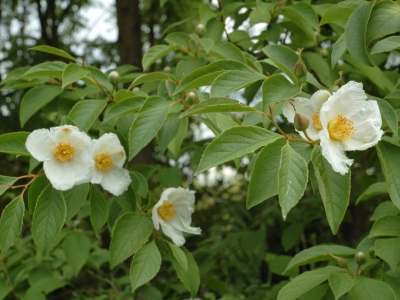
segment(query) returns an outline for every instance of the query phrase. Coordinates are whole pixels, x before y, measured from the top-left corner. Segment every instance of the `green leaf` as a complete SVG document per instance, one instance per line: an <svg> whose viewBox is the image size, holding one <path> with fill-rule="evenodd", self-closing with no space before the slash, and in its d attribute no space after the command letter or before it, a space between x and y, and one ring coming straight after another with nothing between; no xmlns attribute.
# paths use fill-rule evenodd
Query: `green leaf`
<svg viewBox="0 0 400 300"><path fill-rule="evenodd" d="M350 190L350 171L344 175L333 171L331 164L322 156L321 148L320 146L316 146L313 151L312 156L312 160L318 184L318 188L320 192L328 222L333 233L335 234L338 230L339 226L343 219L349 202Z"/></svg>
<svg viewBox="0 0 400 300"><path fill-rule="evenodd" d="M397 115L395 111L391 105L385 100L384 100L374 97L374 98L377 102L378 103L381 114L384 121L389 127L395 135L398 135L398 120Z"/></svg>
<svg viewBox="0 0 400 300"><path fill-rule="evenodd" d="M255 151L259 148L280 138L280 135L260 127L252 126L241 126L239 127L233 127L223 132L208 145L204 152L195 175L205 171L213 167L233 159Z"/></svg>
<svg viewBox="0 0 400 300"><path fill-rule="evenodd" d="M77 214L79 210L84 203L87 197L90 188L89 183L85 183L73 187L67 191L63 191L64 198L66 202L67 213L66 216L66 221L68 221Z"/></svg>
<svg viewBox="0 0 400 300"><path fill-rule="evenodd" d="M367 37L366 39L367 31L367 26L371 13L373 7L373 3L366 1L357 7L351 15L346 24L345 36L347 47L351 55L357 60L365 65L370 66L374 66L370 59L367 52Z"/></svg>
<svg viewBox="0 0 400 300"><path fill-rule="evenodd" d="M32 237L37 247L43 256L51 249L61 230L64 224L66 213L66 206L64 197L61 191L56 190L49 184L40 195L37 201L32 224Z"/></svg>
<svg viewBox="0 0 400 300"><path fill-rule="evenodd" d="M346 51L347 49L346 39L346 35L344 32L335 43L332 50L331 59L331 63L332 69L334 68L336 64L342 57Z"/></svg>
<svg viewBox="0 0 400 300"><path fill-rule="evenodd" d="M256 73L255 71L246 65L237 61L231 60L219 60L208 65L200 68L190 74L183 79L180 84L174 92L174 96L180 92L188 89L197 88L201 86L208 86L212 84L215 78L226 71L232 70L253 72Z"/></svg>
<svg viewBox="0 0 400 300"><path fill-rule="evenodd" d="M389 52L393 50L398 49L400 48L400 36L393 36L386 38L377 42L373 47L371 51L371 54L386 52Z"/></svg>
<svg viewBox="0 0 400 300"><path fill-rule="evenodd" d="M314 31L319 30L318 21L318 17L316 13L310 4L306 3L299 2L291 5L283 7L283 15L288 18L306 34L309 39L315 43L316 41L316 37Z"/></svg>
<svg viewBox="0 0 400 300"><path fill-rule="evenodd" d="M292 248L300 243L301 235L303 234L304 228L303 224L299 223L296 223L291 225L283 230L281 239L281 243L285 251L286 252ZM289 264L289 260L285 265L285 269L288 264ZM284 270L283 268L282 272L282 274Z"/></svg>
<svg viewBox="0 0 400 300"><path fill-rule="evenodd" d="M113 231L110 247L110 267L113 268L124 260L138 251L139 248L146 243L153 230L153 226L152 221L141 213L129 212L121 216L116 222Z"/></svg>
<svg viewBox="0 0 400 300"><path fill-rule="evenodd" d="M120 101L112 106L111 107L107 112L104 118L103 123L107 122L113 119L124 115L133 113L139 110L143 104L145 98L136 96L137 97L128 98Z"/></svg>
<svg viewBox="0 0 400 300"><path fill-rule="evenodd" d="M190 116L196 114L208 113L217 112L258 112L258 110L252 107L246 105L237 100L227 98L223 97L217 97L215 98L210 98L202 101L196 105L190 108L180 115L180 118L187 116Z"/></svg>
<svg viewBox="0 0 400 300"><path fill-rule="evenodd" d="M192 298L195 298L199 288L200 282L200 277L199 270L195 261L192 255L185 247L181 247L181 249L184 253L187 259L188 267L185 272L181 265L175 257L171 252L171 250L167 247L174 267L176 271L178 277L182 282L186 288L190 293Z"/></svg>
<svg viewBox="0 0 400 300"><path fill-rule="evenodd" d="M217 57L221 59L229 59L240 62L245 64L246 60L244 56L239 48L233 44L229 42L224 42L226 43L221 43L214 45L214 47L210 50L210 54Z"/></svg>
<svg viewBox="0 0 400 300"><path fill-rule="evenodd" d="M94 230L95 234L98 235L100 231L106 222L108 213L108 204L103 194L100 190L97 185L92 184L90 191L90 199L89 197L90 205L90 220Z"/></svg>
<svg viewBox="0 0 400 300"><path fill-rule="evenodd" d="M299 266L316 262L328 260L332 258L332 257L328 255L329 253L339 257L346 256L353 256L358 250L347 247L338 245L318 245L320 246L315 246L304 250L296 254L291 261L287 267L285 273L292 269Z"/></svg>
<svg viewBox="0 0 400 300"><path fill-rule="evenodd" d="M362 276L358 276L353 279L354 281L354 286L350 291L350 295L353 300L375 300L379 299L392 300L396 300L396 296L390 286L382 281L369 278Z"/></svg>
<svg viewBox="0 0 400 300"><path fill-rule="evenodd" d="M154 73L145 74L138 77L131 83L128 89L129 90L136 86L146 82L155 81L166 80L170 80L170 78L166 73L158 72L152 72Z"/></svg>
<svg viewBox="0 0 400 300"><path fill-rule="evenodd" d="M287 215L292 208L296 205L303 195L308 181L308 167L306 161L289 145L287 144L281 148L281 155L280 166L278 176L278 191L279 203L281 207L283 219L286 220Z"/></svg>
<svg viewBox="0 0 400 300"><path fill-rule="evenodd" d="M64 252L67 263L71 266L75 276L77 276L82 268L86 263L89 257L89 253L91 248L91 241L87 236L79 232L75 232L68 235L65 239L62 244L62 248Z"/></svg>
<svg viewBox="0 0 400 300"><path fill-rule="evenodd" d="M326 266L326 267L310 271L305 272L296 277L282 288L279 292L277 299L280 300L295 300L304 294L328 279L331 274L338 273L342 273L346 271L341 268L330 266Z"/></svg>
<svg viewBox="0 0 400 300"><path fill-rule="evenodd" d="M386 182L376 182L371 185L357 198L356 203L357 204L362 201L368 200L369 199L373 197L378 195L387 194L388 192Z"/></svg>
<svg viewBox="0 0 400 300"><path fill-rule="evenodd" d="M301 86L294 86L284 75L280 74L273 75L263 82L262 86L263 112L269 112L269 104L273 104L296 96L301 92Z"/></svg>
<svg viewBox="0 0 400 300"><path fill-rule="evenodd" d="M188 130L188 126L189 122L188 118L182 118L177 131L175 135L171 141L168 145L168 149L170 154L177 160L178 160L183 151L182 146L183 141L185 138Z"/></svg>
<svg viewBox="0 0 400 300"><path fill-rule="evenodd" d="M3 210L1 215L0 224L0 249L3 256L9 248L9 247L13 245L15 241L18 237L22 228L22 224L25 207L23 197L20 195L13 199Z"/></svg>
<svg viewBox="0 0 400 300"><path fill-rule="evenodd" d="M268 45L261 50L272 60L274 64L290 78L293 82L297 82L298 78L294 75L293 70L294 66L298 59L298 55L291 49L285 46L281 45Z"/></svg>
<svg viewBox="0 0 400 300"><path fill-rule="evenodd" d="M39 45L41 46L37 46L29 48L28 50L32 50L37 51L48 53L63 57L69 59L73 61L77 61L78 60L66 52L57 48L45 45Z"/></svg>
<svg viewBox="0 0 400 300"><path fill-rule="evenodd" d="M22 98L20 108L20 122L22 128L30 118L38 111L47 104L49 103L62 93L63 91L60 86L54 85L39 85L41 86L36 86L29 90Z"/></svg>
<svg viewBox="0 0 400 300"><path fill-rule="evenodd" d="M387 236L400 237L400 216L394 215L388 215L380 218L374 223L372 227L370 232L369 237L382 236Z"/></svg>
<svg viewBox="0 0 400 300"><path fill-rule="evenodd" d="M69 65L65 63L60 61L54 61L50 62L46 62L38 64L32 67L23 74L19 79L24 79L30 81L34 80L38 77L42 76L46 76L58 78L62 79L62 74L64 70L64 69Z"/></svg>
<svg viewBox="0 0 400 300"><path fill-rule="evenodd" d="M177 45L172 46L164 45L156 45L147 50L143 56L142 61L143 70L146 70L148 67L159 59L176 50L180 49L181 46Z"/></svg>
<svg viewBox="0 0 400 300"><path fill-rule="evenodd" d="M28 192L28 205L29 213L33 215L36 205L37 201L39 197L42 192L50 183L46 176L44 176L44 173L41 173L42 176L37 177L30 186Z"/></svg>
<svg viewBox="0 0 400 300"><path fill-rule="evenodd" d="M368 24L367 33L367 41L368 43L374 40L392 33L396 33L400 28L400 6L398 2L392 1L381 1L373 8L371 16Z"/></svg>
<svg viewBox="0 0 400 300"><path fill-rule="evenodd" d="M364 0L346 0L348 1L343 1L335 4L331 6L327 9L323 15L319 25L323 25L329 23L334 22L338 20L345 19L349 18L352 13L360 4L364 2Z"/></svg>
<svg viewBox="0 0 400 300"><path fill-rule="evenodd" d="M170 114L166 119L163 125L157 134L157 139L161 154L162 153L164 153L168 146L168 145L173 139L177 133L180 125L181 121L179 118L180 113L176 113L174 114Z"/></svg>
<svg viewBox="0 0 400 300"><path fill-rule="evenodd" d="M160 253L154 241L152 241L139 249L133 258L132 263L130 269L130 279L132 287L132 293L134 293L137 288L148 282L156 276L160 269L161 263L162 261Z"/></svg>
<svg viewBox="0 0 400 300"><path fill-rule="evenodd" d="M134 171L130 171L129 173L132 180L132 182L131 184L135 193L142 197L146 197L148 192L148 184L146 179L141 173Z"/></svg>
<svg viewBox="0 0 400 300"><path fill-rule="evenodd" d="M400 261L400 237L395 238L381 239L376 239L374 247L376 255L378 256L387 263L393 271L395 271Z"/></svg>
<svg viewBox="0 0 400 300"><path fill-rule="evenodd" d="M380 141L376 147L379 158L381 163L382 169L386 182L389 194L391 199L396 206L400 209L400 168L397 167L400 165L400 157L399 155L400 147L392 144L385 141Z"/></svg>
<svg viewBox="0 0 400 300"><path fill-rule="evenodd" d="M88 131L104 109L106 108L107 102L106 100L82 100L75 104L67 116L76 124L76 126L83 131Z"/></svg>
<svg viewBox="0 0 400 300"><path fill-rule="evenodd" d="M384 201L377 206L374 212L370 218L370 221L375 221L382 217L386 216L387 215L396 215L400 214L400 209L395 206L392 201Z"/></svg>
<svg viewBox="0 0 400 300"><path fill-rule="evenodd" d="M168 247L174 258L179 264L182 269L186 272L188 271L188 262L187 258L185 254L182 249L178 247L174 244L170 242L167 242Z"/></svg>
<svg viewBox="0 0 400 300"><path fill-rule="evenodd" d="M163 98L156 96L152 96L146 100L131 126L129 134L129 161L144 147L153 139L162 126L167 116L169 107L171 103Z"/></svg>
<svg viewBox="0 0 400 300"><path fill-rule="evenodd" d="M98 87L103 88L107 91L104 92L111 92L114 88L112 84L108 81L108 76L98 69L92 66L87 66L87 68L90 72L89 75L91 76L85 76L82 80L87 83L93 85L93 84Z"/></svg>
<svg viewBox="0 0 400 300"><path fill-rule="evenodd" d="M62 74L62 89L63 89L70 84L80 79L89 73L89 71L75 64L69 64L64 70Z"/></svg>
<svg viewBox="0 0 400 300"><path fill-rule="evenodd" d="M354 282L350 274L346 273L331 273L328 279L329 284L334 295L336 300L338 299L345 294L350 291L354 284Z"/></svg>
<svg viewBox="0 0 400 300"><path fill-rule="evenodd" d="M10 154L17 155L30 156L30 154L27 150L25 146L25 143L27 138L30 133L28 132L15 132L11 133L8 133L0 135L0 152Z"/></svg>
<svg viewBox="0 0 400 300"><path fill-rule="evenodd" d="M243 88L249 86L249 85L267 77L259 73L243 71L239 71L235 70L236 71L227 71L223 73L216 77L212 84L210 93L212 97L219 97L224 96L232 92Z"/></svg>
<svg viewBox="0 0 400 300"><path fill-rule="evenodd" d="M14 177L4 176L0 175L0 195L4 194L4 192L12 186L18 179L18 177Z"/></svg>
<svg viewBox="0 0 400 300"><path fill-rule="evenodd" d="M254 164L254 168L249 183L246 202L246 206L248 209L256 205L273 196L278 194L278 174L280 166L281 154L281 148L285 145L286 141L285 139L281 138L267 144L260 152Z"/></svg>

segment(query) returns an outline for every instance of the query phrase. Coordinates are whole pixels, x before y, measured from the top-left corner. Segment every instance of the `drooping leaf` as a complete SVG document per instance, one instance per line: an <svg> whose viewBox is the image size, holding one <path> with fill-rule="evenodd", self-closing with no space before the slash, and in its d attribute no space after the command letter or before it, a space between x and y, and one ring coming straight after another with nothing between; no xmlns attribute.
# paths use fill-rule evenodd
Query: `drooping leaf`
<svg viewBox="0 0 400 300"><path fill-rule="evenodd" d="M153 279L159 271L162 261L160 253L154 241L152 241L139 249L133 258L130 270L130 277L132 288L132 293L134 293L137 288Z"/></svg>
<svg viewBox="0 0 400 300"><path fill-rule="evenodd" d="M104 100L82 100L75 104L68 115L68 116L76 125L79 129L83 131L87 131L90 129L94 122L99 116L106 106L108 101Z"/></svg>
<svg viewBox="0 0 400 300"><path fill-rule="evenodd" d="M159 59L165 56L171 52L178 50L182 46L176 45L172 46L164 45L156 45L147 50L143 56L142 61L143 70L145 70L151 65Z"/></svg>
<svg viewBox="0 0 400 300"><path fill-rule="evenodd" d="M339 226L343 219L349 202L350 192L350 171L344 175L333 171L332 167L328 161L322 156L322 152L320 146L316 146L313 151L312 156L312 161L318 184L318 188L320 192L328 222L333 233L335 234L338 230Z"/></svg>
<svg viewBox="0 0 400 300"><path fill-rule="evenodd" d="M182 249L178 247L174 244L170 242L166 242L168 247L169 247L170 252L183 270L185 272L189 271L188 270L188 261L186 256Z"/></svg>
<svg viewBox="0 0 400 300"><path fill-rule="evenodd" d="M246 60L240 49L232 43L228 42L223 42L225 43L219 43L214 45L214 47L210 50L210 54L217 57L221 59L228 59L236 61L243 63L246 63Z"/></svg>
<svg viewBox="0 0 400 300"><path fill-rule="evenodd" d="M63 192L64 198L66 202L67 213L66 216L66 221L68 221L77 214L79 210L84 203L87 197L90 188L88 183L84 183L84 184L77 185L68 190Z"/></svg>
<svg viewBox="0 0 400 300"><path fill-rule="evenodd" d="M367 30L367 42L370 42L381 37L397 32L400 28L400 6L398 2L392 1L381 1L374 6L371 15L368 25Z"/></svg>
<svg viewBox="0 0 400 300"><path fill-rule="evenodd" d="M80 79L89 73L89 71L75 64L69 64L64 70L62 74L62 89L63 89L70 84Z"/></svg>
<svg viewBox="0 0 400 300"><path fill-rule="evenodd" d="M356 203L357 204L362 201L370 199L370 198L378 195L387 194L388 192L386 182L376 182L371 185L357 198Z"/></svg>
<svg viewBox="0 0 400 300"><path fill-rule="evenodd" d="M141 173L134 171L130 171L129 173L132 180L132 182L131 184L135 193L142 197L146 197L148 192L148 184L146 179Z"/></svg>
<svg viewBox="0 0 400 300"><path fill-rule="evenodd" d="M52 248L54 243L64 224L66 213L66 206L64 197L61 191L55 189L49 184L40 195L37 201L33 217L32 228L32 237L37 247L43 256Z"/></svg>
<svg viewBox="0 0 400 300"><path fill-rule="evenodd" d="M3 210L1 215L0 224L0 249L3 256L12 244L13 245L15 241L18 237L22 228L22 224L25 207L23 198L20 194L10 202Z"/></svg>
<svg viewBox="0 0 400 300"><path fill-rule="evenodd" d="M139 111L145 99L146 98L137 96L138 97L135 97L124 99L117 103L112 106L111 107L107 112L105 116L103 121L104 123L121 116Z"/></svg>
<svg viewBox="0 0 400 300"><path fill-rule="evenodd" d="M25 146L25 143L27 138L30 133L28 132L15 132L11 133L8 133L0 135L0 152L10 154L17 155L30 156L30 154L27 150Z"/></svg>
<svg viewBox="0 0 400 300"><path fill-rule="evenodd" d="M261 50L273 61L275 65L287 75L293 82L297 82L298 78L293 74L293 69L298 59L298 55L291 49L285 46L281 45L268 45Z"/></svg>
<svg viewBox="0 0 400 300"><path fill-rule="evenodd" d="M386 38L377 42L373 47L371 51L371 54L386 52L389 52L393 50L398 49L400 48L400 36L393 36Z"/></svg>
<svg viewBox="0 0 400 300"><path fill-rule="evenodd" d="M368 55L366 47L367 47L367 27L368 23L373 7L373 3L367 1L359 5L353 12L349 18L346 24L345 34L346 44L350 54L357 60L365 65L373 67L373 64Z"/></svg>
<svg viewBox="0 0 400 300"><path fill-rule="evenodd" d="M259 148L280 138L280 135L260 127L252 126L242 126L238 127L234 127L227 130L222 133L208 145L204 152L197 170L196 175L207 170L212 167L216 166L225 162L244 155L253 152Z"/></svg>
<svg viewBox="0 0 400 300"><path fill-rule="evenodd" d="M28 192L28 205L29 213L33 215L36 205L37 201L40 195L43 191L50 183L46 176L44 176L43 177L44 173L41 173L42 176L39 176L36 178L30 186Z"/></svg>
<svg viewBox="0 0 400 300"><path fill-rule="evenodd" d="M350 295L353 300L372 300L381 299L392 300L396 300L396 297L393 291L389 285L379 280L373 279L363 276L358 276L353 279L354 281L354 285L350 291Z"/></svg>
<svg viewBox="0 0 400 300"><path fill-rule="evenodd" d="M54 85L39 85L29 90L22 98L20 108L20 123L22 128L30 118L38 111L47 104L49 103L62 93L63 91L60 86Z"/></svg>
<svg viewBox="0 0 400 300"><path fill-rule="evenodd" d="M116 222L113 231L110 247L110 267L113 268L124 260L138 251L140 247L146 243L153 229L153 224L149 217L145 216L141 213L129 212L121 216Z"/></svg>
<svg viewBox="0 0 400 300"><path fill-rule="evenodd" d="M95 234L98 235L100 231L106 222L107 221L108 207L107 201L97 185L92 184L90 191L90 199L89 197L90 205L90 220L94 230Z"/></svg>
<svg viewBox="0 0 400 300"><path fill-rule="evenodd" d="M370 232L369 237L382 236L387 236L400 237L400 216L394 215L388 215L380 218L376 221L375 222L372 227Z"/></svg>
<svg viewBox="0 0 400 300"><path fill-rule="evenodd" d="M374 98L377 102L383 119L395 135L398 135L398 120L397 115L395 111L391 105L385 100L378 98L374 97Z"/></svg>
<svg viewBox="0 0 400 300"><path fill-rule="evenodd" d="M153 72L151 73L142 75L136 78L130 85L128 89L129 90L138 85L142 84L146 82L155 81L166 80L170 80L170 78L166 73L158 72Z"/></svg>
<svg viewBox="0 0 400 300"><path fill-rule="evenodd" d="M280 166L278 176L278 184L279 188L278 191L279 203L281 207L283 219L285 220L287 215L292 208L296 205L303 195L308 181L308 169L307 162L288 144L281 148L281 155Z"/></svg>
<svg viewBox="0 0 400 300"><path fill-rule="evenodd" d="M354 282L350 274L346 273L331 273L328 279L329 284L334 295L336 300L338 299L345 294L350 291L354 284Z"/></svg>
<svg viewBox="0 0 400 300"><path fill-rule="evenodd" d="M69 59L73 61L74 61L78 60L66 52L60 49L53 47L45 45L39 45L41 46L37 46L29 48L28 50L32 50L39 51L52 54Z"/></svg>
<svg viewBox="0 0 400 300"><path fill-rule="evenodd" d="M334 22L338 20L345 19L349 18L355 8L357 8L360 4L364 2L363 0L347 0L349 1L345 1L339 2L331 6L325 11L320 22L320 26L329 23Z"/></svg>
<svg viewBox="0 0 400 300"><path fill-rule="evenodd" d="M386 216L387 215L396 215L400 214L400 209L395 206L392 201L388 200L381 203L377 206L374 212L370 218L370 221L375 221L382 217Z"/></svg>
<svg viewBox="0 0 400 300"><path fill-rule="evenodd" d="M377 151L381 164L383 172L386 182L388 191L391 199L396 206L400 209L400 170L398 167L400 164L400 157L399 155L400 147L392 144L385 141L380 141L376 147Z"/></svg>
<svg viewBox="0 0 400 300"><path fill-rule="evenodd" d="M378 256L388 264L393 271L396 270L397 267L400 261L400 237L396 237L398 238L377 239L375 242L374 249L377 256Z"/></svg>
<svg viewBox="0 0 400 300"><path fill-rule="evenodd" d="M77 276L82 268L86 263L88 259L91 246L91 241L87 236L79 232L75 232L68 235L64 240L62 244L62 248L64 252L67 263L71 266L75 276Z"/></svg>
<svg viewBox="0 0 400 300"><path fill-rule="evenodd" d="M50 62L46 62L35 65L30 68L18 79L22 79L30 81L34 81L37 77L42 76L46 76L61 79L64 69L69 65L65 63L60 61L52 61Z"/></svg>
<svg viewBox="0 0 400 300"><path fill-rule="evenodd" d="M1 195L15 183L18 179L18 177L14 177L4 176L0 175L0 195Z"/></svg>
<svg viewBox="0 0 400 300"><path fill-rule="evenodd" d="M346 33L343 33L335 43L332 50L331 59L331 65L333 69L339 60L344 54L347 50L346 37Z"/></svg>

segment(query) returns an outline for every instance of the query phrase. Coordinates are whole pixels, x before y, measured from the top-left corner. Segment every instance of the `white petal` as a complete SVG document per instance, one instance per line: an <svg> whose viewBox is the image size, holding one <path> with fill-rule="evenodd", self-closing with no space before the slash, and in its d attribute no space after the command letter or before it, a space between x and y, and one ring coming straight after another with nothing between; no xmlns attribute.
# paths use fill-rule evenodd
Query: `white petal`
<svg viewBox="0 0 400 300"><path fill-rule="evenodd" d="M313 111L315 111L319 110L322 106L332 95L329 91L325 90L319 90L313 94L311 98L312 103L313 107Z"/></svg>
<svg viewBox="0 0 400 300"><path fill-rule="evenodd" d="M153 207L152 212L152 218L153 224L155 229L158 230L160 229L160 224L161 218L158 214L157 210L160 205L161 205L160 201Z"/></svg>
<svg viewBox="0 0 400 300"><path fill-rule="evenodd" d="M175 245L179 247L183 245L185 242L182 231L179 230L167 224L162 224L161 222L161 227L163 232L166 236L170 237Z"/></svg>
<svg viewBox="0 0 400 300"><path fill-rule="evenodd" d="M113 158L114 165L118 167L122 167L126 159L126 156L125 151L120 142L117 135L113 133L107 133L102 136L98 140L94 141L94 156L95 156L102 153L106 153L110 154Z"/></svg>
<svg viewBox="0 0 400 300"><path fill-rule="evenodd" d="M366 95L363 89L362 83L358 83L353 81L351 81L344 85L325 102L322 106L320 116L322 122L323 114L326 119L329 122L340 114L350 119L352 119L351 117L363 108L365 103L367 99Z"/></svg>
<svg viewBox="0 0 400 300"><path fill-rule="evenodd" d="M348 159L343 150L340 142L338 141L331 140L325 131L321 130L320 135L322 151L322 154L327 160L331 165L334 171L339 173L343 175L347 173L349 168L347 167L352 165L353 161L352 159Z"/></svg>
<svg viewBox="0 0 400 300"><path fill-rule="evenodd" d="M111 193L116 196L120 195L127 190L131 182L131 178L130 178L128 170L124 169L116 168L115 167L103 173L101 184L103 188Z"/></svg>
<svg viewBox="0 0 400 300"><path fill-rule="evenodd" d="M168 194L167 199L172 202L179 205L181 203L188 206L193 206L195 202L195 195L194 197L195 191L190 190L179 187L177 188L170 188L174 190L168 191ZM168 188L166 191L169 190Z"/></svg>
<svg viewBox="0 0 400 300"><path fill-rule="evenodd" d="M54 139L48 129L39 129L34 131L28 135L25 145L27 149L33 157L39 161L49 160L54 158L53 152L55 148L58 144L58 141Z"/></svg>
<svg viewBox="0 0 400 300"><path fill-rule="evenodd" d="M285 104L282 108L282 112L283 114L287 119L290 123L294 123L295 112L292 104L289 101L285 103Z"/></svg>

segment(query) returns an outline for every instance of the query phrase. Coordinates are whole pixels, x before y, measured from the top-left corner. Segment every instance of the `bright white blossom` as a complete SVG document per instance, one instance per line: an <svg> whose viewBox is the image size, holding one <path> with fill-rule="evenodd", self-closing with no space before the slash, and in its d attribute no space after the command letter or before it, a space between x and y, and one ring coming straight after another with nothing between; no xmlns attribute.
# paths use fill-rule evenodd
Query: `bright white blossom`
<svg viewBox="0 0 400 300"><path fill-rule="evenodd" d="M93 176L91 180L92 183L101 184L104 189L116 196L120 195L125 191L126 191L131 182L128 170L124 169L123 165L126 159L126 154L116 134L112 133L106 133L97 140L93 141L94 150L93 153L94 165Z"/></svg>
<svg viewBox="0 0 400 300"><path fill-rule="evenodd" d="M38 129L29 134L25 145L27 149L35 159L43 162L44 172L54 188L58 190L67 190L71 188L75 185L90 181L92 176L93 164L93 160L92 155L93 151L91 138L85 133L80 131L77 127L68 125L54 127L47 129Z"/></svg>
<svg viewBox="0 0 400 300"><path fill-rule="evenodd" d="M185 243L185 240L183 236L183 232L186 232L194 234L201 234L201 228L190 227L191 220L191 216L194 211L195 191L193 191L179 187L180 188L169 188L163 191L159 200L153 208L152 213L152 218L155 229L159 230L161 225L163 233L172 239L173 243L179 247Z"/></svg>
<svg viewBox="0 0 400 300"><path fill-rule="evenodd" d="M320 139L321 146L323 155L332 166L333 170L343 175L347 173L349 168L352 164L353 160L347 158L344 151L364 150L377 144L384 132L380 129L382 125L382 121L381 116L377 102L373 100L368 100L361 83L350 81L330 96L323 102L321 95L327 95L328 91L319 91L312 96L311 99L295 98L293 105L297 112L305 116L311 120L307 133L311 139L315 140ZM289 104L283 112L290 122L293 122L294 116L294 110L290 111Z"/></svg>

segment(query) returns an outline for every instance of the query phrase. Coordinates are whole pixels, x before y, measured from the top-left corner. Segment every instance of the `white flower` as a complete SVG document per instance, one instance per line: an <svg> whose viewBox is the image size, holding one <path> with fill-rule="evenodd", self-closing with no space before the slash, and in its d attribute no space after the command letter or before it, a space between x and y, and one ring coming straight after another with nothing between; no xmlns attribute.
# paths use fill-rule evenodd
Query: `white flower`
<svg viewBox="0 0 400 300"><path fill-rule="evenodd" d="M311 120L307 133L311 139L316 140L320 139L323 155L332 166L333 170L343 175L347 173L349 168L352 164L353 160L346 157L344 151L364 150L377 144L384 132L380 129L382 125L381 116L377 102L373 100L368 100L361 83L351 81L344 85L335 93L328 97L329 92L321 90L315 93L310 99L300 98L295 98L293 105L297 112L305 116ZM287 105L283 112L290 122L293 122L294 116L294 110ZM304 134L300 132L304 139Z"/></svg>
<svg viewBox="0 0 400 300"><path fill-rule="evenodd" d="M44 172L54 188L60 190L67 190L78 184L89 182L92 176L93 164L92 155L93 151L91 138L85 133L80 131L77 127L68 125L54 127L47 129L42 129L34 130L28 137L25 145L27 149L35 159L43 162Z"/></svg>
<svg viewBox="0 0 400 300"><path fill-rule="evenodd" d="M194 205L195 199L194 195L195 191L193 191L179 187L180 188L169 188L163 191L159 200L153 208L152 213L152 218L155 229L159 230L161 225L163 233L172 239L173 243L179 247L186 243L182 232L186 232L194 234L200 234L202 229L189 226L191 222L191 216L194 211Z"/></svg>
<svg viewBox="0 0 400 300"><path fill-rule="evenodd" d="M93 152L94 166L93 176L91 180L92 183L101 184L104 189L116 196L120 195L125 191L126 191L131 181L128 170L124 169L123 165L126 159L126 154L116 134L112 133L106 133L97 140L93 140L94 150Z"/></svg>

